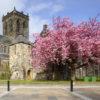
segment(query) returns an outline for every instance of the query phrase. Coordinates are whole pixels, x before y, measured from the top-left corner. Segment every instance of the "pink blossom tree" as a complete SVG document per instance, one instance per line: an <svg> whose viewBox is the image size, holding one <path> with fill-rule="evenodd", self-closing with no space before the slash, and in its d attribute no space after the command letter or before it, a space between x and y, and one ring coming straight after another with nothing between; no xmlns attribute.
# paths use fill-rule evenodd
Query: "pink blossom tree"
<svg viewBox="0 0 100 100"><path fill-rule="evenodd" d="M100 22L97 21L97 18L94 18L90 19L90 20L86 22L82 22L82 23L78 25L77 29L77 33L78 31L80 35L79 36L80 39L79 44L79 52L81 56L82 60L83 58L83 63L88 64L86 65L93 63L91 64L95 63L100 65Z"/></svg>
<svg viewBox="0 0 100 100"><path fill-rule="evenodd" d="M90 63L90 60L98 64L100 64L100 22L97 21L96 18L90 19L89 21L83 22L78 25L76 25L68 18L58 18L60 17L53 19L53 27L47 31L47 36L43 37L39 36L36 38L36 43L35 41L34 46L32 50L32 61L33 67L34 67L38 69L40 68L44 69L50 67L49 64L51 63L55 65L54 67L60 67L65 64L65 65L69 65L67 66L71 72L72 78L73 76L76 68L82 67L82 64L87 64ZM80 66L79 62L80 58L82 61L82 63Z"/></svg>
<svg viewBox="0 0 100 100"><path fill-rule="evenodd" d="M40 37L42 36L37 37L36 44L35 42L34 47L32 51L33 57L33 65L35 66L45 68L43 67L48 67L48 63L55 63L56 65L60 65L66 60L70 60L68 59L73 57L71 56L73 56L75 60L75 58L77 54L75 51L78 51L76 50L75 49L79 48L74 46L76 43L77 45L78 36L75 32L76 29L75 28L74 24L67 18L62 19L60 18L56 18L58 19L54 19L53 28L52 30L49 30L47 34L49 34L45 37ZM75 50L73 52L70 48L74 49ZM38 58L38 62L37 60Z"/></svg>

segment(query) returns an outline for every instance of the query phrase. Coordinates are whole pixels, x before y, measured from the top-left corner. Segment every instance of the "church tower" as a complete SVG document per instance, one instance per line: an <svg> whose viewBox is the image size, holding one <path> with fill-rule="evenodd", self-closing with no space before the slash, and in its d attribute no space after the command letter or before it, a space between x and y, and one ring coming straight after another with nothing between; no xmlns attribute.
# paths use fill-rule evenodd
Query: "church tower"
<svg viewBox="0 0 100 100"><path fill-rule="evenodd" d="M20 34L24 36L28 41L29 39L29 16L24 14L22 13L24 12L20 12L18 11L14 8L15 9L11 12L9 13L8 11L7 15L3 16L2 20L3 24L3 35L14 38L16 38L16 36Z"/></svg>

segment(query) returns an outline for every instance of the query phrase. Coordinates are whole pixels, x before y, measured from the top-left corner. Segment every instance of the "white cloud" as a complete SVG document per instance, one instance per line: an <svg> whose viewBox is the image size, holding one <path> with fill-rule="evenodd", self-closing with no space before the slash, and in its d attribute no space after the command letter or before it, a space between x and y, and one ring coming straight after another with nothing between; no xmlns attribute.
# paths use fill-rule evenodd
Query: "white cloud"
<svg viewBox="0 0 100 100"><path fill-rule="evenodd" d="M61 11L65 8L64 7L62 4L58 3L54 3L50 2L47 3L45 2L41 3L37 3L37 4L32 3L34 4L30 6L28 10L29 12L33 13L37 13L42 11L46 11L46 10L50 11L51 15L52 13L56 13Z"/></svg>
<svg viewBox="0 0 100 100"><path fill-rule="evenodd" d="M51 3L45 4L47 3L42 3L38 4L34 4L29 10L29 11L35 12L33 13L38 12L45 10L50 8L48 7L52 4Z"/></svg>
<svg viewBox="0 0 100 100"><path fill-rule="evenodd" d="M62 11L64 8L64 6L60 4L56 4L54 5L53 5L52 9L52 13L54 13Z"/></svg>

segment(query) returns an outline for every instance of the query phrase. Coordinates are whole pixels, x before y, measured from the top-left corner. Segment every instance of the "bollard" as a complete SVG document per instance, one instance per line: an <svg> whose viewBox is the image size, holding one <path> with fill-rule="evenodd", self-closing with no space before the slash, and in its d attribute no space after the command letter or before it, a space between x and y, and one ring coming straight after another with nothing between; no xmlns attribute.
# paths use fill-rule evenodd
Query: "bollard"
<svg viewBox="0 0 100 100"><path fill-rule="evenodd" d="M7 83L7 91L10 91L10 80L8 80Z"/></svg>
<svg viewBox="0 0 100 100"><path fill-rule="evenodd" d="M73 92L73 80L71 78L70 83L70 91Z"/></svg>

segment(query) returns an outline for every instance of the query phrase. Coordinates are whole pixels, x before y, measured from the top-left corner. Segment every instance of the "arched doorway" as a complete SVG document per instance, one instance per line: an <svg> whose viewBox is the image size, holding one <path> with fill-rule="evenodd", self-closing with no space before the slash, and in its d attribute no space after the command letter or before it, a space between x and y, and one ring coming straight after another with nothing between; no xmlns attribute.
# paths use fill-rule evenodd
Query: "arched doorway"
<svg viewBox="0 0 100 100"><path fill-rule="evenodd" d="M28 80L32 79L32 72L30 68L27 72L27 79L30 79Z"/></svg>

